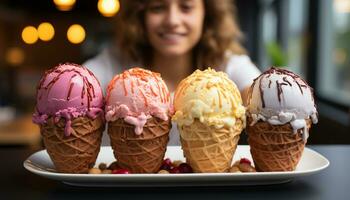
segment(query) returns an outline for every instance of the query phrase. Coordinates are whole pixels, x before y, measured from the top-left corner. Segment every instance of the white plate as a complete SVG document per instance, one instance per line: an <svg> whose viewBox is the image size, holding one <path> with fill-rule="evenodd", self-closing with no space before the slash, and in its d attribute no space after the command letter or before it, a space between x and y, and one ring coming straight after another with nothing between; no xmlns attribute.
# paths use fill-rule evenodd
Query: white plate
<svg viewBox="0 0 350 200"><path fill-rule="evenodd" d="M256 185L275 184L288 182L294 178L308 175L316 173L328 167L329 161L324 157L318 153L306 147L301 159L295 171L283 172L266 172L244 173L202 173L180 174L96 174L73 174L59 173L55 172L53 164L46 150L39 151L30 156L24 163L24 167L31 172L50 179L62 181L67 184L71 185L80 186L105 187L139 187L162 186L208 186L231 185ZM108 164L115 161L111 147L101 147L101 149L96 164L103 162ZM165 158L166 157L172 160L184 160L182 149L178 146L168 146ZM248 145L238 145L233 161L237 160L243 157L249 158L252 161Z"/></svg>

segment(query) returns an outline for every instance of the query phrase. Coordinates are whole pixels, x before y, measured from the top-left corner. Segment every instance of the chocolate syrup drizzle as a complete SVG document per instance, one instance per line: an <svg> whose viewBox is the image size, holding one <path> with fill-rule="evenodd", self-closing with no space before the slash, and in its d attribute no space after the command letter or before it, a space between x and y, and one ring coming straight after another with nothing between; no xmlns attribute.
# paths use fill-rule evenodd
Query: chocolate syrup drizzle
<svg viewBox="0 0 350 200"><path fill-rule="evenodd" d="M262 84L261 83L262 79L260 79L259 84L259 88L261 97L262 107L264 108L265 107L264 92L262 89Z"/></svg>
<svg viewBox="0 0 350 200"><path fill-rule="evenodd" d="M253 89L257 80L260 78L259 82L260 98L261 96L262 107L265 108L265 102L264 95L262 87L262 80L265 78L269 78L272 74L276 74L289 76L293 78L293 80L298 86L300 90L301 94L303 94L303 89L301 88L310 88L312 95L312 99L313 97L313 88L309 87L305 80L304 80L299 76L290 71L283 69L272 67L270 69L266 71L256 78L254 79L254 83L252 84L251 89ZM283 92L282 86L292 86L291 82L287 80L287 76L282 78L283 82L279 83L276 79L277 93L279 102L281 102L281 96ZM269 81L268 88L270 88L272 83L270 79ZM249 102L252 98L250 94L249 100ZM300 82L296 80L298 79L303 83L298 83Z"/></svg>
<svg viewBox="0 0 350 200"><path fill-rule="evenodd" d="M40 90L45 89L43 90L48 90L47 94L49 94L51 89L64 73L74 72L74 74L70 77L70 83L66 99L69 101L70 100L71 92L75 84L71 81L74 77L79 76L83 81L83 87L81 91L81 99L82 101L84 97L86 91L87 95L87 102L89 112L90 110L90 106L92 99L96 97L95 94L95 89L92 83L78 70L73 68L74 69L62 69L59 67L66 65L71 65L77 67L82 68L85 70L92 76L97 80L93 73L86 68L82 66L76 64L70 63L63 63L65 64L60 64L52 69L46 71L38 86L37 87L37 92L38 94ZM56 75L51 81L44 86L44 84L46 81L48 77L48 75L52 74L55 73ZM42 92L40 96L39 97L39 101L42 97ZM80 105L84 105L84 104L83 100ZM99 81L98 84L100 84Z"/></svg>

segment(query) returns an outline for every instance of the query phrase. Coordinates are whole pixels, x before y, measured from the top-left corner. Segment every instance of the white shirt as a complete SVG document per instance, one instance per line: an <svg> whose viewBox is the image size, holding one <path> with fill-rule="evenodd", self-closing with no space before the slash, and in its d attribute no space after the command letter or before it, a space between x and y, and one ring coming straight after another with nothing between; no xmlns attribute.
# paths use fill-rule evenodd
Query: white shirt
<svg viewBox="0 0 350 200"><path fill-rule="evenodd" d="M131 63L126 66L122 66L118 59L118 53L116 52L114 56L113 53L109 48L105 48L102 52L93 58L82 64L91 70L100 82L101 86L105 93L109 82L115 75L121 73L128 68L137 66L142 67L135 63ZM236 55L230 54L228 56L228 60L224 68L230 79L234 81L240 91L250 86L255 78L260 75L260 72L247 55ZM170 132L170 139L168 145L180 145L179 134L178 135L176 124L172 123L173 126ZM102 144L105 145L109 145L109 139L106 134L104 134Z"/></svg>

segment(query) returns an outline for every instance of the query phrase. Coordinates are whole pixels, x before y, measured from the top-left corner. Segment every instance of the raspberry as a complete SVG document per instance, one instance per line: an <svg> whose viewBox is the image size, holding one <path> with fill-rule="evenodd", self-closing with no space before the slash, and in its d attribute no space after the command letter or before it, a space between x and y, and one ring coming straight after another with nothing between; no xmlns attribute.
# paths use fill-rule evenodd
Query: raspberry
<svg viewBox="0 0 350 200"><path fill-rule="evenodd" d="M117 170L112 170L112 174L130 174L130 172L126 169L115 169Z"/></svg>
<svg viewBox="0 0 350 200"><path fill-rule="evenodd" d="M160 168L160 170L165 170L169 171L173 168L171 160L168 158L166 158L163 162Z"/></svg>
<svg viewBox="0 0 350 200"><path fill-rule="evenodd" d="M251 165L251 161L249 159L245 158L241 158L240 160L240 164L245 163L249 165Z"/></svg>
<svg viewBox="0 0 350 200"><path fill-rule="evenodd" d="M172 161L168 158L167 158L163 160L163 164L168 165L172 165Z"/></svg>
<svg viewBox="0 0 350 200"><path fill-rule="evenodd" d="M178 166L180 173L192 173L193 171L191 167L191 166L186 163L182 163Z"/></svg>
<svg viewBox="0 0 350 200"><path fill-rule="evenodd" d="M179 167L176 167L172 168L169 172L173 174L181 173Z"/></svg>

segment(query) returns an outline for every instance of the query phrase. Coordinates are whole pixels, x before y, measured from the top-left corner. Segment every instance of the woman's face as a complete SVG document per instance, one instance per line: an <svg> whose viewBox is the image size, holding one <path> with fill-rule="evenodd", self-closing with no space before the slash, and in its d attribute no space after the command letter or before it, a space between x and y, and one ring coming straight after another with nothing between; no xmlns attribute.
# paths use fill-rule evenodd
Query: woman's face
<svg viewBox="0 0 350 200"><path fill-rule="evenodd" d="M145 23L147 36L151 44L156 51L162 55L167 56L176 56L183 55L191 51L201 38L204 19L204 7L203 0L150 0L146 10Z"/></svg>

